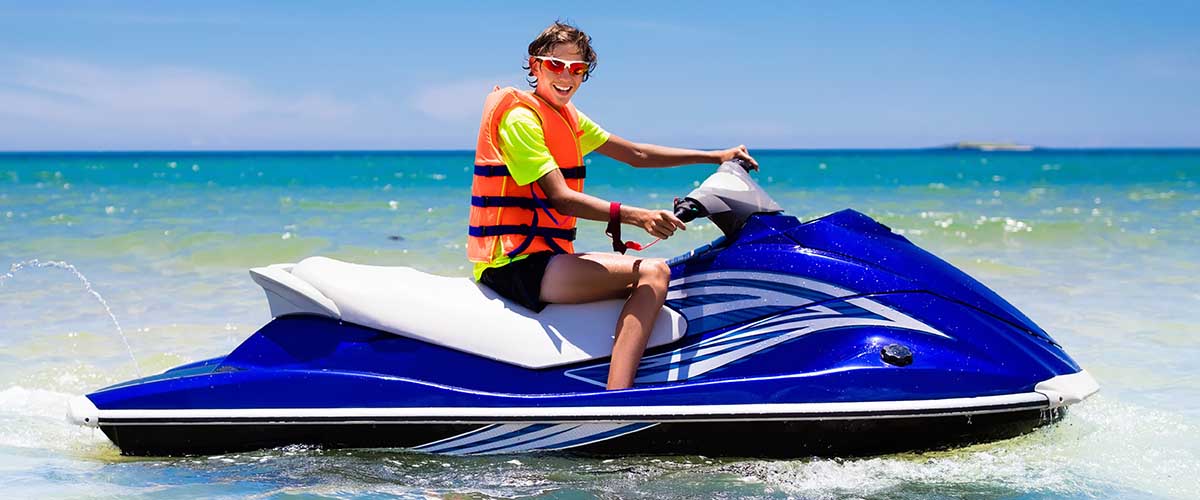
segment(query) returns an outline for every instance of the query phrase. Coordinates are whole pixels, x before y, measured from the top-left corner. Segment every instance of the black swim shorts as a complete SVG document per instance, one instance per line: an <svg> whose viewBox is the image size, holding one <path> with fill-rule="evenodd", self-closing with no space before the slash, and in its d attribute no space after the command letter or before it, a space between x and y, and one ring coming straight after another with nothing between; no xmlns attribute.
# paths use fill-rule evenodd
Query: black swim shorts
<svg viewBox="0 0 1200 500"><path fill-rule="evenodd" d="M538 252L530 255L520 260L499 267L489 268L483 271L478 281L488 286L504 297L517 303L535 312L541 312L548 304L540 299L541 283L547 266L554 252Z"/></svg>

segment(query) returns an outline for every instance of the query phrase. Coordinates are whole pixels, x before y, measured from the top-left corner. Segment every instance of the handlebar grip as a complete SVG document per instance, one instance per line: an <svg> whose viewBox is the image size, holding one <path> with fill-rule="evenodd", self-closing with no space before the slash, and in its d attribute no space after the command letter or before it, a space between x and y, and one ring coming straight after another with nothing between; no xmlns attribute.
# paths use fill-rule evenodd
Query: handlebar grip
<svg viewBox="0 0 1200 500"><path fill-rule="evenodd" d="M692 221L697 217L698 213L694 210L687 206L682 204L675 208L675 216L683 222L688 223Z"/></svg>
<svg viewBox="0 0 1200 500"><path fill-rule="evenodd" d="M687 223L692 221L699 217L708 215L703 206L693 199L686 198L675 201L674 210L674 215L683 222Z"/></svg>
<svg viewBox="0 0 1200 500"><path fill-rule="evenodd" d="M745 171L750 173L753 169L752 165L747 161L740 158L734 158L727 161L734 163Z"/></svg>

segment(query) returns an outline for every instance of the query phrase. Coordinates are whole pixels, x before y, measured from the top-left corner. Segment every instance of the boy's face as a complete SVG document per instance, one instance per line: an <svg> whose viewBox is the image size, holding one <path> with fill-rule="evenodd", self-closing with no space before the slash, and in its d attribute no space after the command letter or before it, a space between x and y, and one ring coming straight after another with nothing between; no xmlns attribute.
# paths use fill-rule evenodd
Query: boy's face
<svg viewBox="0 0 1200 500"><path fill-rule="evenodd" d="M537 79L538 84L535 90L536 94L558 107L565 106L578 90L583 81L583 75L573 75L570 70L566 69L557 74L545 68L541 59L531 58L530 63L531 70ZM568 61L580 61L584 58L577 48L571 45L561 43L553 45L550 52L542 55Z"/></svg>

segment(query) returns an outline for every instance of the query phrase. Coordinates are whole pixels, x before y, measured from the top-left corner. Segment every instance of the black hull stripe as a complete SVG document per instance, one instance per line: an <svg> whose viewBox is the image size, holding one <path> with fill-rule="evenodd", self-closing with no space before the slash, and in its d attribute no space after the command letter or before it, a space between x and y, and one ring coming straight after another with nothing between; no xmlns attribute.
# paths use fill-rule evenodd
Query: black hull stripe
<svg viewBox="0 0 1200 500"><path fill-rule="evenodd" d="M404 423L421 424L552 422L641 422L648 423L677 421L687 422L792 421L822 420L826 421L967 415L1045 409L1049 405L1044 402L1021 402L1002 404L956 408L909 409L884 411L802 412L746 414L720 413L684 415L624 415L607 417L602 415L554 416L522 416L500 417L479 416L443 417L413 416L292 416L268 417L137 417L120 418L100 417L98 424L102 426L131 425L235 424L300 424L319 423L342 424L369 424Z"/></svg>
<svg viewBox="0 0 1200 500"><path fill-rule="evenodd" d="M565 453L588 456L626 456L634 454L796 458L818 456L873 455L903 451L916 451L1013 437L1060 419L1066 413L1041 409L966 415L853 420L698 422L672 422L644 427L634 432L610 436L596 435L602 440L580 443L562 442L572 447ZM252 424L244 425L105 425L100 428L126 455L145 455L149 456L213 454L244 451L296 444L314 445L329 448L407 448L419 450L426 446L494 428L477 424L429 425L342 425L322 423L292 425Z"/></svg>

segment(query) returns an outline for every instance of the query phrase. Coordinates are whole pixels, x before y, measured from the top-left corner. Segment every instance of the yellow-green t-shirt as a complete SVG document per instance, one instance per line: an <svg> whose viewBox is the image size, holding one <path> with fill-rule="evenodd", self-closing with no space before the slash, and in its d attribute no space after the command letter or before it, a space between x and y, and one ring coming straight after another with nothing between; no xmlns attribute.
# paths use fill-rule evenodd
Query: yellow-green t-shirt
<svg viewBox="0 0 1200 500"><path fill-rule="evenodd" d="M498 133L499 147L503 161L517 184L523 186L534 182L547 173L559 168L552 156L545 141L544 132L537 114L532 110L523 106L518 106L506 112L500 123ZM582 113L577 111L579 129L583 132L580 141L582 155L587 155L605 143L611 135ZM492 263L477 262L474 266L474 276L477 281L485 269L502 266L528 256L521 255L511 258L503 254L502 247L497 243L494 249L495 254Z"/></svg>

